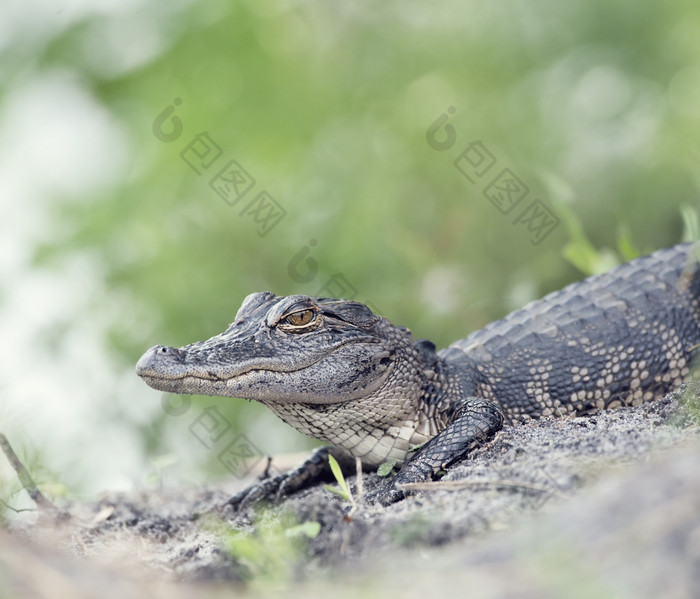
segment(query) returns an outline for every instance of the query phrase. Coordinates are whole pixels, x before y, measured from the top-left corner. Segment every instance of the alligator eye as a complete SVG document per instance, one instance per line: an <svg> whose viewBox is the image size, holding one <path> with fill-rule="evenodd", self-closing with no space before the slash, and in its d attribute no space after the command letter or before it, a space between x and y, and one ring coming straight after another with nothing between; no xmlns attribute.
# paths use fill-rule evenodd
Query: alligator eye
<svg viewBox="0 0 700 599"><path fill-rule="evenodd" d="M293 326L303 326L308 324L312 322L317 314L312 310L308 309L297 312L291 314L285 318L285 322Z"/></svg>

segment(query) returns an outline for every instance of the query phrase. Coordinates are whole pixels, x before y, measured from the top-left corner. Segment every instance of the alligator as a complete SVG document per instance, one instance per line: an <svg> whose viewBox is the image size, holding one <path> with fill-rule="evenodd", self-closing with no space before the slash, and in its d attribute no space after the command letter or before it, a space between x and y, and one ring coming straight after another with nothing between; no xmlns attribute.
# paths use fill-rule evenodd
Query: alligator
<svg viewBox="0 0 700 599"><path fill-rule="evenodd" d="M357 301L296 295L278 296L266 291L247 295L232 324L220 335L179 348L157 345L146 352L135 367L138 375L150 386L160 391L258 400L296 430L331 445L317 450L297 469L264 480L232 498L230 503L238 509L262 498L282 497L327 473L329 453L346 465L360 458L365 469L393 460L402 468L368 499L386 506L405 497L404 484L430 480L489 440L501 427L547 416L588 415L598 410L638 405L664 396L687 378L700 343L700 272L697 248L686 242L640 258L575 283L535 301L438 352L429 340L414 340L410 329L395 326Z"/></svg>

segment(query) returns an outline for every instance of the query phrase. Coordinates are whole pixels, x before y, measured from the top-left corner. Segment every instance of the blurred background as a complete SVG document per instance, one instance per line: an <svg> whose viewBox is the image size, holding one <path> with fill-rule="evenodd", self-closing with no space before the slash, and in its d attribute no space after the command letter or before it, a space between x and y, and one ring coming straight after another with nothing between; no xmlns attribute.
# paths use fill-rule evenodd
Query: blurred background
<svg viewBox="0 0 700 599"><path fill-rule="evenodd" d="M625 0L612 4L598 0L481 2L448 0L435 6L416 1L220 0L157 2L146 0L32 0L0 3L0 393L0 425L45 488L55 495L86 496L102 490L193 483L240 474L242 456L303 450L314 445L259 406L234 399L168 397L145 386L132 371L136 360L152 344L183 345L222 332L251 291L321 294L355 298L442 347L531 300L620 261L696 236L700 149L700 6L689 0L660 3ZM14 507L20 504L15 477L0 458L0 495Z"/></svg>

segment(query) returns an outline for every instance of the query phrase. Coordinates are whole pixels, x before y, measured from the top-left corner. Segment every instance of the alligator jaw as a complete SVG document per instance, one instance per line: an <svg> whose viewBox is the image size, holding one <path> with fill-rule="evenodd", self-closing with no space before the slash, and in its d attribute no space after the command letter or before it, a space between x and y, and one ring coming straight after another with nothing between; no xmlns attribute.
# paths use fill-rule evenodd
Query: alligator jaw
<svg viewBox="0 0 700 599"><path fill-rule="evenodd" d="M192 379L206 381L230 381L253 371L292 372L296 370L302 370L314 364L317 360L302 364L296 368L286 368L282 366L277 368L245 367L236 368L231 364L226 364L227 368L219 373L215 372L211 367L201 366L197 368L186 363L187 351L190 346L179 349L172 347L157 345L146 351L136 364L136 374L146 381L151 386L149 381L183 381L187 379Z"/></svg>
<svg viewBox="0 0 700 599"><path fill-rule="evenodd" d="M394 327L385 319L372 313L367 307L356 302L298 295L279 297L263 291L247 297L230 326L223 332L207 340L196 342L180 348L156 346L148 350L137 363L136 371L150 387L166 392L229 397L259 401L265 404L336 404L372 396L388 385L391 394L401 393L411 386L411 394L422 385L422 355L409 330Z"/></svg>
<svg viewBox="0 0 700 599"><path fill-rule="evenodd" d="M248 352L236 350L234 344L229 345L228 360L201 361L201 348L213 341L218 344L219 338L210 341L197 343L179 349L165 346L154 346L141 357L136 366L136 373L151 387L157 390L172 393L220 396L279 403L296 402L315 404L339 403L362 396L376 390L383 385L392 368L391 362L385 362L390 354L375 343L361 343L358 338L328 344L326 352L297 356L295 360L260 358L251 360L242 358ZM359 374L355 366L364 366ZM371 373L363 379L362 372Z"/></svg>
<svg viewBox="0 0 700 599"><path fill-rule="evenodd" d="M137 373L151 388L168 393L231 396L230 387L229 383L239 379L239 377L231 377L228 379L221 379L207 378L193 375L171 376L164 376L156 374L149 374L144 371L140 373L137 369ZM240 376L244 377L246 373Z"/></svg>
<svg viewBox="0 0 700 599"><path fill-rule="evenodd" d="M277 369L256 367L231 369L232 365L228 365L228 369L218 373L211 369L194 367L187 363L187 351L189 346L181 349L165 346L154 346L145 352L136 365L136 373L151 387L157 390L171 393L234 396L248 385L251 378L271 376L302 371L314 365L318 360L308 363L302 363L296 368L282 367ZM249 398L244 393L241 398Z"/></svg>

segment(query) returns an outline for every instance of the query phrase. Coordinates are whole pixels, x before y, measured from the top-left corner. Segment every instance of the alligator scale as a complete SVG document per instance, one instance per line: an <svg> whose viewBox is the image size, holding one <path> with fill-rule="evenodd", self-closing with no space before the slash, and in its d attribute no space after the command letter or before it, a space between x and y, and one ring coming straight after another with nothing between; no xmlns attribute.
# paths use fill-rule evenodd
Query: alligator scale
<svg viewBox="0 0 700 599"><path fill-rule="evenodd" d="M407 328L396 327L358 302L298 295L279 297L267 292L248 295L231 325L221 335L180 348L154 346L137 362L137 373L152 387L162 391L243 398L259 401L300 432L330 443L296 470L258 484L233 503L247 502L271 494L292 492L325 467L327 452L339 458L359 457L367 467L392 459L404 464L400 472L373 498L385 505L402 498L401 484L426 480L492 436L503 425L546 416L587 414L603 409L634 405L661 397L684 381L700 341L700 276L692 244L682 244L640 258L557 291L437 352L431 341L415 341Z"/></svg>

